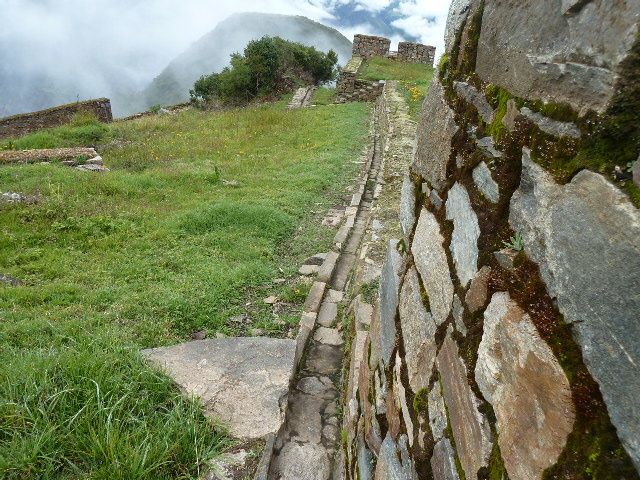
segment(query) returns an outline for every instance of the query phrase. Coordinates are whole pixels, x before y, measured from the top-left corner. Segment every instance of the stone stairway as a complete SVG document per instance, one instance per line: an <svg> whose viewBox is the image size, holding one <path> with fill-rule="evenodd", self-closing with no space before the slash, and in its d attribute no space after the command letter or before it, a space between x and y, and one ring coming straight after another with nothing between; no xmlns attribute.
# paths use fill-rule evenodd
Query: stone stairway
<svg viewBox="0 0 640 480"><path fill-rule="evenodd" d="M340 440L339 402L341 374L343 359L343 339L338 315L356 258L356 254L367 226L381 165L382 156L378 143L375 139L367 160L365 172L359 184L359 189L352 197L351 205L347 208L345 221L334 240L336 251L329 254L318 274L315 301L318 305L317 314L307 312L303 317L303 329L305 321L312 334L293 382L289 397L285 422L274 443L273 453L266 478L276 480L282 479L321 480L340 477L341 467L340 462L333 462Z"/></svg>
<svg viewBox="0 0 640 480"><path fill-rule="evenodd" d="M315 91L318 88L314 86L304 87L298 88L289 104L287 108L290 109L294 109L306 107L309 105Z"/></svg>

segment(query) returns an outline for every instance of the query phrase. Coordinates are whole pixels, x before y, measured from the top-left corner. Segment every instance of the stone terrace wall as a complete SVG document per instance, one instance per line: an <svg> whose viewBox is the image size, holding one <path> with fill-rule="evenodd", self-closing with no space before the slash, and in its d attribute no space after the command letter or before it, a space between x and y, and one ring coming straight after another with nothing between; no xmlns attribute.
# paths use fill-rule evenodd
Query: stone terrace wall
<svg viewBox="0 0 640 480"><path fill-rule="evenodd" d="M25 135L37 130L59 126L69 122L76 113L80 111L87 111L93 113L101 122L108 123L113 120L111 108L110 100L106 98L101 98L63 105L40 111L16 115L0 119L0 139Z"/></svg>
<svg viewBox="0 0 640 480"><path fill-rule="evenodd" d="M384 82L376 82L357 79L359 70L363 63L363 57L355 56L345 65L338 78L336 84L336 103L342 103L354 101L375 101L378 96L382 93Z"/></svg>
<svg viewBox="0 0 640 480"><path fill-rule="evenodd" d="M638 30L640 0L543 1L497 0L454 0L446 32L447 55L425 99L411 167L399 188L401 196L397 217L402 239L389 242L377 296L370 309L370 326L359 320L360 300L354 306L352 348L345 380L343 455L345 478L375 479L638 479L640 466L640 234L639 191L629 172L638 156L640 45Z"/></svg>
<svg viewBox="0 0 640 480"><path fill-rule="evenodd" d="M435 47L417 43L409 42L399 42L398 46L397 59L401 61L413 63L422 63L430 65L433 65L435 57Z"/></svg>
<svg viewBox="0 0 640 480"><path fill-rule="evenodd" d="M391 42L388 38L358 34L355 34L352 49L352 55L367 58L375 56L386 56L389 52Z"/></svg>

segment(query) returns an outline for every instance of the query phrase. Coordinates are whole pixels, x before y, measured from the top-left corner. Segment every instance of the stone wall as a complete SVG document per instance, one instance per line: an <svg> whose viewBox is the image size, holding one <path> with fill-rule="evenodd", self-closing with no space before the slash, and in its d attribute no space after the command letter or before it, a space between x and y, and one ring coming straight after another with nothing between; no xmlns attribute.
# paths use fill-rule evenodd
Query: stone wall
<svg viewBox="0 0 640 480"><path fill-rule="evenodd" d="M640 321L640 234L639 191L630 174L638 156L640 45L638 30L640 0L582 1L454 0L446 32L447 53L426 97L413 151L401 147L388 153L395 163L410 165L405 172L390 169L385 155L385 181L380 195L400 195L388 236L377 229L360 260L386 245L386 254L362 262L362 273L349 311L351 349L344 376L343 477L353 479L537 479L640 478ZM376 108L383 111L390 146L416 131L408 125L399 128L391 113L403 110L383 93ZM379 282L378 296L364 301L377 277ZM370 325L361 319L369 311Z"/></svg>
<svg viewBox="0 0 640 480"><path fill-rule="evenodd" d="M335 102L338 103L342 103L356 101L362 101L367 102L376 100L382 92L385 81L378 81L380 82L361 80L358 79L353 81L352 89L345 89L339 92L337 92Z"/></svg>
<svg viewBox="0 0 640 480"><path fill-rule="evenodd" d="M376 56L393 58L401 61L413 63L423 63L433 65L435 54L435 47L412 42L399 42L397 52L390 52L390 39L382 37L356 34L353 42L352 55L355 57L360 57L365 59Z"/></svg>
<svg viewBox="0 0 640 480"><path fill-rule="evenodd" d="M397 59L401 61L413 63L422 63L430 65L433 65L435 57L435 47L417 43L409 42L399 42L397 54Z"/></svg>
<svg viewBox="0 0 640 480"><path fill-rule="evenodd" d="M336 83L336 103L342 103L354 101L375 101L378 96L382 93L384 82L369 81L358 79L358 73L363 63L363 58L355 55L345 66L340 73Z"/></svg>
<svg viewBox="0 0 640 480"><path fill-rule="evenodd" d="M0 119L0 139L25 135L37 130L59 126L69 122L75 114L81 111L87 111L93 113L101 122L108 123L113 120L111 108L110 100L106 98L100 98L58 106L45 110L16 115Z"/></svg>
<svg viewBox="0 0 640 480"><path fill-rule="evenodd" d="M352 55L367 58L375 56L386 56L389 52L391 42L388 38L358 34L355 34L352 49Z"/></svg>

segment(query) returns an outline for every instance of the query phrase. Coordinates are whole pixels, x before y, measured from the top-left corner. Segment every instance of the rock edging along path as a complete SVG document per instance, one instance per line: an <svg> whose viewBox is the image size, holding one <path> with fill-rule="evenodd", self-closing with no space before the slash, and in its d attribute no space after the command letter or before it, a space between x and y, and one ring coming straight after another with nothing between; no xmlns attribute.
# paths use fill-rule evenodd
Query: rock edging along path
<svg viewBox="0 0 640 480"><path fill-rule="evenodd" d="M328 254L319 270L305 307L299 337L299 345L307 344L303 354L299 353L301 361L289 395L285 422L275 438L272 452L266 451L255 479L307 479L322 480L333 478L334 460L340 438L339 402L344 340L340 329L338 315L356 258L356 254L366 229L380 169L382 155L380 147L375 140L367 156L365 171L346 211L345 219L334 240L335 250Z"/></svg>

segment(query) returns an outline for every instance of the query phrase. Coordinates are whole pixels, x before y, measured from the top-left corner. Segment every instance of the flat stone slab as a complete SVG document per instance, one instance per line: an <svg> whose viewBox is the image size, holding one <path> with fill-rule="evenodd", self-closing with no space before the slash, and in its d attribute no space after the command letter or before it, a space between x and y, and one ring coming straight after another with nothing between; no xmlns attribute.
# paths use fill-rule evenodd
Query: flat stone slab
<svg viewBox="0 0 640 480"><path fill-rule="evenodd" d="M509 296L508 292L498 292L493 295L491 302L484 313L484 332L478 351L475 375L478 386L484 397L493 406L497 421L498 441L504 463L511 479L541 478L545 470L556 463L565 446L567 437L573 428L575 414L569 382L562 368L550 348L540 336L530 317Z"/></svg>
<svg viewBox="0 0 640 480"><path fill-rule="evenodd" d="M460 184L456 182L449 192L448 198L446 202L446 218L453 221L454 227L451 244L451 249L456 270L457 275L462 286L465 288L477 272L478 252L478 240L480 236L480 230L477 217L471 205L469 196L465 188Z"/></svg>
<svg viewBox="0 0 640 480"><path fill-rule="evenodd" d="M227 424L233 436L243 439L256 439L277 431L284 420L284 414L281 409L282 398L287 395L293 368L296 345L295 340L254 337L210 339L190 342L173 346L145 350L141 353L153 364L165 370L175 381L185 393L197 396L204 404L208 416Z"/></svg>
<svg viewBox="0 0 640 480"><path fill-rule="evenodd" d="M444 89L436 74L431 84L424 102L418 129L418 134L414 160L412 167L414 171L422 175L432 187L440 190L444 185L446 178L446 167L451 149L451 142L458 129L455 122L454 113L446 102Z"/></svg>
<svg viewBox="0 0 640 480"><path fill-rule="evenodd" d="M611 419L623 444L636 466L640 469L640 385L638 370L640 363L640 296L637 289L640 284L640 213L627 196L599 174L583 170L566 185L557 184L551 176L531 159L531 152L525 147L522 158L522 176L520 186L512 197L509 221L514 230L522 234L526 254L536 262L551 297L557 299L558 307L567 323L571 324L574 337L581 348L586 366L599 385Z"/></svg>
<svg viewBox="0 0 640 480"><path fill-rule="evenodd" d="M488 420L478 409L479 403L469 384L466 367L459 355L459 349L452 337L450 328L438 354L437 365L440 372L444 399L446 404L452 431L461 465L467 478L477 478L478 471L487 464L491 452L493 440Z"/></svg>
<svg viewBox="0 0 640 480"><path fill-rule="evenodd" d="M339 346L343 344L343 340L341 334L337 329L322 327L318 327L314 335L314 339L318 342L323 344L335 346Z"/></svg>

